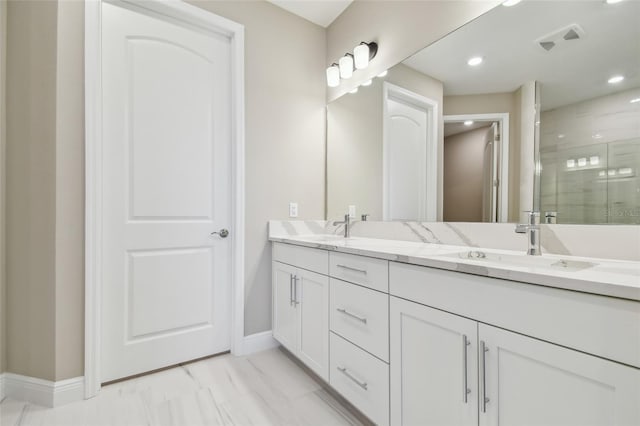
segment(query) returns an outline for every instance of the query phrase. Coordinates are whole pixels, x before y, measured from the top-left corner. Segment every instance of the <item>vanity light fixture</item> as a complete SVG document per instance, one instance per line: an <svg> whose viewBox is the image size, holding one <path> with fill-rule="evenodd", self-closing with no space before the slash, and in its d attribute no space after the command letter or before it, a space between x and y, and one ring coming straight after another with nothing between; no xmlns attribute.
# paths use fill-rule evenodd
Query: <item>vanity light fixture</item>
<svg viewBox="0 0 640 426"><path fill-rule="evenodd" d="M594 165L598 165L599 163L599 156L591 156L589 160L589 161L592 166Z"/></svg>
<svg viewBox="0 0 640 426"><path fill-rule="evenodd" d="M468 121L464 121L464 123L462 123L466 126L470 126L473 125L474 121L470 120L466 120Z"/></svg>
<svg viewBox="0 0 640 426"><path fill-rule="evenodd" d="M362 41L359 45L354 48L354 55L355 65L356 69L364 69L368 66L369 62L377 53L378 45L374 42L367 43Z"/></svg>
<svg viewBox="0 0 640 426"><path fill-rule="evenodd" d="M630 101L631 104L640 102L640 98L635 98L631 100Z"/></svg>
<svg viewBox="0 0 640 426"><path fill-rule="evenodd" d="M502 5L508 7L513 6L519 3L520 3L521 0L507 0L503 2Z"/></svg>
<svg viewBox="0 0 640 426"><path fill-rule="evenodd" d="M473 57L469 59L467 63L468 63L469 66L476 66L482 63L483 62L483 58L479 56L475 57Z"/></svg>
<svg viewBox="0 0 640 426"><path fill-rule="evenodd" d="M337 64L334 63L326 69L327 83L328 87L336 87L340 85L340 79L348 79L352 77L354 70L366 68L371 60L376 56L378 49L378 44L375 42L362 42L354 48L353 53L347 52L339 59ZM378 76L382 76L386 75L386 71L385 71ZM337 71L337 78L336 75L336 69Z"/></svg>
<svg viewBox="0 0 640 426"><path fill-rule="evenodd" d="M354 68L352 67L354 66L353 55L347 52L343 57L339 59L339 63L340 77L344 79L348 79L352 77Z"/></svg>
<svg viewBox="0 0 640 426"><path fill-rule="evenodd" d="M326 69L327 86L331 87L335 87L339 86L340 82L340 72L338 64L334 63L331 66Z"/></svg>
<svg viewBox="0 0 640 426"><path fill-rule="evenodd" d="M623 81L624 80L624 76L620 75L616 75L609 78L608 83L613 84L619 83Z"/></svg>
<svg viewBox="0 0 640 426"><path fill-rule="evenodd" d="M379 78L382 78L386 76L388 74L388 70L386 70L376 76ZM640 98L637 100L640 101Z"/></svg>
<svg viewBox="0 0 640 426"><path fill-rule="evenodd" d="M578 165L579 167L583 167L586 166L587 162L587 159L583 157L578 159Z"/></svg>
<svg viewBox="0 0 640 426"><path fill-rule="evenodd" d="M576 163L574 159L570 159L566 161L567 168L571 168L575 167Z"/></svg>
<svg viewBox="0 0 640 426"><path fill-rule="evenodd" d="M373 82L371 78L370 80L368 80L362 83L362 86L370 86L372 83Z"/></svg>

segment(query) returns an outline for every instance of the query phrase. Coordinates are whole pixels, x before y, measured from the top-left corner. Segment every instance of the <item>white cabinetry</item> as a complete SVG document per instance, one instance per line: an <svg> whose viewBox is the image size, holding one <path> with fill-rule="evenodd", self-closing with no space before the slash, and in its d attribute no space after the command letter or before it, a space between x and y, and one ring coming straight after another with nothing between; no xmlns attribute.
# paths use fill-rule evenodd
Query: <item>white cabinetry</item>
<svg viewBox="0 0 640 426"><path fill-rule="evenodd" d="M391 375L391 420L393 425L543 425L547 426L622 425L640 425L640 370L484 324L412 302L391 297L390 311Z"/></svg>
<svg viewBox="0 0 640 426"><path fill-rule="evenodd" d="M329 352L329 319L328 315L329 299L329 278L325 275L304 268L328 271L328 255L327 251L291 246L274 248L274 260L272 264L273 324L273 335L280 343L301 360L313 371L328 382ZM284 263L276 260L281 260L294 263L294 265Z"/></svg>

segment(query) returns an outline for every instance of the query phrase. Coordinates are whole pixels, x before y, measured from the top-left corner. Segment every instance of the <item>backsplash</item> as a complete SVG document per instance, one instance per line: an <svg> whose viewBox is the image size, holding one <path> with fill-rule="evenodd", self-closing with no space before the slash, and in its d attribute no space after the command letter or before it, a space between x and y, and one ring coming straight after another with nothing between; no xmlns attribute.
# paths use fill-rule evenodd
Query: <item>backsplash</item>
<svg viewBox="0 0 640 426"><path fill-rule="evenodd" d="M397 222L353 221L350 236L464 246L523 251L527 248L526 235L514 233L514 224L506 223L421 222ZM608 226L588 225L557 225L541 225L541 245L543 253L624 260L640 261L640 225L612 225ZM343 230L343 225L333 225L331 221L269 221L269 236L287 236L317 234L340 234Z"/></svg>

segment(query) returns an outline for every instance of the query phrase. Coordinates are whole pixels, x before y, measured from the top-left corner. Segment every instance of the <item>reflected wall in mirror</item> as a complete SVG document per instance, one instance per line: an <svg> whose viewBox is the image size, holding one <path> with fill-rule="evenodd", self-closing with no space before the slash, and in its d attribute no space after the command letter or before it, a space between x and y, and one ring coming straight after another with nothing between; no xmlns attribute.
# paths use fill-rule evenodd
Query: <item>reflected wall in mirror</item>
<svg viewBox="0 0 640 426"><path fill-rule="evenodd" d="M388 75L327 105L327 219L341 218L353 205L359 213L371 213L371 220L432 220L435 205L435 219L450 221L519 221L522 210L554 211L559 223L640 223L640 100L640 2L568 1L541 2L525 0L512 7L497 7L390 69ZM403 129L423 142L402 144L399 158L389 148L389 101L385 100L384 81L435 102L436 124L429 128L428 111L426 134ZM506 117L504 122L488 119L482 123L484 129L459 132L444 125L444 121L477 121L484 114ZM606 83L616 73L625 77L617 83ZM466 62L476 56L483 60L474 66ZM404 189L393 194L394 182ZM400 213L390 203L403 206ZM406 107L413 104L400 98Z"/></svg>

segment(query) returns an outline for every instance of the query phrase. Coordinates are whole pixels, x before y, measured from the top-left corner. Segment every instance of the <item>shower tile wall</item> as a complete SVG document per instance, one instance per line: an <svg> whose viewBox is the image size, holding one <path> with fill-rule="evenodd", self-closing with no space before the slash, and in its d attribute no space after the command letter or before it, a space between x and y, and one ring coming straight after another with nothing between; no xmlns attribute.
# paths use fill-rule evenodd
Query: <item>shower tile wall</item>
<svg viewBox="0 0 640 426"><path fill-rule="evenodd" d="M585 223L589 224L610 223L640 224L640 101L630 101L640 98L640 89L633 89L541 112L541 136L540 145L542 167L541 190L541 211L558 211L558 223Z"/></svg>

